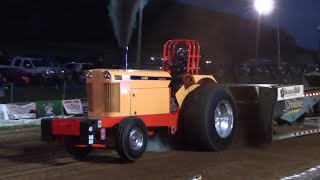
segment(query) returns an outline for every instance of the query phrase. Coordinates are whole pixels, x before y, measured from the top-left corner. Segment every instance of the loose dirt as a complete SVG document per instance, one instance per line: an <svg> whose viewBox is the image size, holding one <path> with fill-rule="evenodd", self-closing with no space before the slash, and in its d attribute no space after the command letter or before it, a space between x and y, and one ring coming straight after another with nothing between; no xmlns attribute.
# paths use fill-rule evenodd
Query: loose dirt
<svg viewBox="0 0 320 180"><path fill-rule="evenodd" d="M280 141L270 145L258 148L250 147L239 145L234 145L228 150L221 152L200 152L184 151L152 152L146 152L142 158L135 163L123 164L119 161L117 154L114 152L99 150L93 152L86 160L80 161L74 159L67 154L62 146L40 142L40 129L36 127L16 130L6 130L0 132L0 179L12 179L16 180L21 179L69 179L145 179L189 179L191 176L199 174L205 179L277 179L304 171L315 166L320 165L320 135L314 135Z"/></svg>

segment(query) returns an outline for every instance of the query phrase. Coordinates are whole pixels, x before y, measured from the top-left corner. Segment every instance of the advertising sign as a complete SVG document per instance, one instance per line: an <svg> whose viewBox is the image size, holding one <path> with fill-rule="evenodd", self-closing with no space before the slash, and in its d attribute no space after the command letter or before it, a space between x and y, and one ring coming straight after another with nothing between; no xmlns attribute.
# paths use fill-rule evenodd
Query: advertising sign
<svg viewBox="0 0 320 180"><path fill-rule="evenodd" d="M71 100L64 100L62 101L64 109L65 109L67 114L83 114L83 110L81 100L79 99L75 99Z"/></svg>
<svg viewBox="0 0 320 180"><path fill-rule="evenodd" d="M295 121L299 118L311 108L318 102L319 102L320 98L319 96L315 96L311 97L308 97L293 99L282 101L277 102L282 112L280 119L290 122L294 122Z"/></svg>
<svg viewBox="0 0 320 180"><path fill-rule="evenodd" d="M81 103L83 112L83 115L88 115L88 102L86 98L82 98L84 99L81 99Z"/></svg>
<svg viewBox="0 0 320 180"><path fill-rule="evenodd" d="M303 85L298 85L296 86L290 86L282 87L278 88L277 102L278 101L279 101L298 98L304 97L304 89Z"/></svg>
<svg viewBox="0 0 320 180"><path fill-rule="evenodd" d="M36 102L36 106L37 116L40 117L46 117L57 116L62 115L63 108L61 100L55 100L53 101L42 101Z"/></svg>

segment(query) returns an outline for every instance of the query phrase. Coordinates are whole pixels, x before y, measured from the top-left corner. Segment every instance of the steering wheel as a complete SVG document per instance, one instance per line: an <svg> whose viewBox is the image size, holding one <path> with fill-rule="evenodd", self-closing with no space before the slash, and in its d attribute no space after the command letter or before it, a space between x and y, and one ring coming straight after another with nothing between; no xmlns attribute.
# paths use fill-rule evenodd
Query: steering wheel
<svg viewBox="0 0 320 180"><path fill-rule="evenodd" d="M173 64L172 60L166 60L165 62L164 60L163 67L165 71L169 71L167 70L172 71Z"/></svg>
<svg viewBox="0 0 320 180"><path fill-rule="evenodd" d="M185 74L187 71L187 62L189 62L185 59L181 59L177 61L175 65L175 72L178 74Z"/></svg>

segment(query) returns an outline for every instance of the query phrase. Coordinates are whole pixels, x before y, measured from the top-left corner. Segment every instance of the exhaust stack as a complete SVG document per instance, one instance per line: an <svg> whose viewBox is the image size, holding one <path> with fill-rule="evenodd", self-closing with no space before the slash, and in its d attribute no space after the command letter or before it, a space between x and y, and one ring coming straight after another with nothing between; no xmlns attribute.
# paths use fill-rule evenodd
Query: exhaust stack
<svg viewBox="0 0 320 180"><path fill-rule="evenodd" d="M127 69L128 65L128 46L121 46L120 49L120 55L121 69Z"/></svg>

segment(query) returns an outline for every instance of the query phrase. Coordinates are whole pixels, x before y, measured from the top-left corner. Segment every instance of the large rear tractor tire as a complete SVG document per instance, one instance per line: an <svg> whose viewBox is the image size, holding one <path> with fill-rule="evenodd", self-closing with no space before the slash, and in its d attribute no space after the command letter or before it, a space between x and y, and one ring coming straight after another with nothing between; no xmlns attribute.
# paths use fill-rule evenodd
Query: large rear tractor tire
<svg viewBox="0 0 320 180"><path fill-rule="evenodd" d="M225 87L212 84L206 84L200 86L188 94L182 105L180 120L182 124L182 131L185 143L189 146L198 150L217 151L227 149L232 142L235 132L238 120L235 102L229 90Z"/></svg>
<svg viewBox="0 0 320 180"><path fill-rule="evenodd" d="M117 146L116 150L121 159L127 162L133 162L140 158L146 150L148 138L147 132L147 128L142 120L136 117L128 117L121 121L119 125L118 132L117 134L118 138Z"/></svg>

